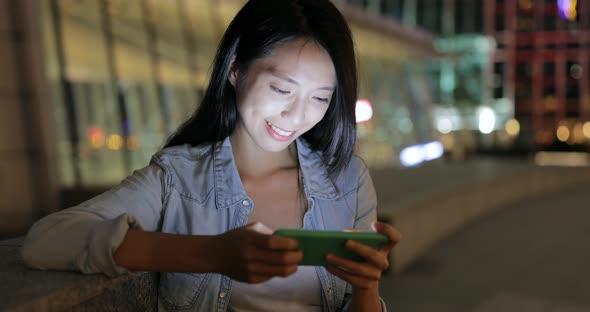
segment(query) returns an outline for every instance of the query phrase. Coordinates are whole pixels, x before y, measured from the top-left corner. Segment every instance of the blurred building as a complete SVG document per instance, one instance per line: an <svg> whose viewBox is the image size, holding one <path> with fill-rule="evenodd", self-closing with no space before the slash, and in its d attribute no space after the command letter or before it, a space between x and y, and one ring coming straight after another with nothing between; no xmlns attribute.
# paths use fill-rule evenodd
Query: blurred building
<svg viewBox="0 0 590 312"><path fill-rule="evenodd" d="M245 1L237 0L17 0L0 2L0 103L2 110L0 117L0 158L0 233L21 233L38 217L80 201L118 183L134 169L145 166L171 133L195 110L203 93L217 44L226 26ZM427 32L405 26L388 17L395 9L367 11L341 1L334 1L346 16L355 36L360 69L359 128L359 151L372 168L402 165L405 154L412 162L408 165L437 158L441 152L431 120L431 92L426 75L428 60L437 54L432 36Z"/></svg>
<svg viewBox="0 0 590 312"><path fill-rule="evenodd" d="M463 158L465 154L487 148L508 148L514 140L514 136L506 133L505 126L514 116L514 101L503 94L495 96L493 88L493 67L496 42L493 36L485 32L484 15L484 2L479 0L351 0L348 1L369 11L381 11L387 17L398 21L408 27L416 27L429 32L435 37L435 46L440 54L436 57L428 60L428 82L431 89L433 106L432 123L449 153L456 158Z"/></svg>
<svg viewBox="0 0 590 312"><path fill-rule="evenodd" d="M590 137L590 90L589 74L590 42L590 2L584 0L358 0L348 1L369 10L379 10L408 26L417 26L436 35L437 48L446 56L433 60L431 68L435 124L441 133L452 133L464 144L475 136L468 135L473 129L483 132L472 145L480 149L504 149L530 151L541 149L576 149L587 150Z"/></svg>
<svg viewBox="0 0 590 312"><path fill-rule="evenodd" d="M514 99L516 119L520 122L523 133L527 136L526 140L538 148L561 149L586 149L590 131L590 82L588 73L590 68L590 1L541 0L497 1L486 0L486 32L494 35L499 47L495 54L494 77L494 92Z"/></svg>

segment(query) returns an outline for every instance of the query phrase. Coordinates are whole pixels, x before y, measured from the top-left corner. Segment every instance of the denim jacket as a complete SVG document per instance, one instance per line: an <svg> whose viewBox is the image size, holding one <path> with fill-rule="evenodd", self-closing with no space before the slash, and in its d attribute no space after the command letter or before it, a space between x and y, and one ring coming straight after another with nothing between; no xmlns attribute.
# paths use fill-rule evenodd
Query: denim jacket
<svg viewBox="0 0 590 312"><path fill-rule="evenodd" d="M213 145L192 147L187 145L167 148L154 155L149 165L134 172L119 185L104 193L79 205L48 216L35 223L27 235L22 252L25 261L30 267L42 269L74 270L86 273L103 273L112 276L128 273L126 269L115 264L112 255L122 242L129 228L178 234L215 235L246 225L253 203L244 190L234 160L230 142L228 138ZM339 230L351 228L370 230L372 222L376 221L376 197L367 166L355 155L346 169L335 178L330 177L321 160L321 153L313 150L301 137L296 141L308 208L303 219L303 228L317 230ZM232 280L227 276L211 273L161 273L159 285L159 311L227 311L232 290ZM351 286L329 273L322 267L316 267L316 273L321 283L323 311L347 311L351 300Z"/></svg>

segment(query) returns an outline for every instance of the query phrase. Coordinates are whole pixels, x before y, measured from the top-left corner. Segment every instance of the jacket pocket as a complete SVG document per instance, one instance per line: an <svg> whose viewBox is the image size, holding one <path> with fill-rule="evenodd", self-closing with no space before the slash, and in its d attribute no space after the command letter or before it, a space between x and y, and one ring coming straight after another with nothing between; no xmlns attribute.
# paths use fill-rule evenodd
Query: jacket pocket
<svg viewBox="0 0 590 312"><path fill-rule="evenodd" d="M165 307L170 310L189 310L193 308L203 293L210 275L209 273L202 274L190 273L160 273L160 299Z"/></svg>

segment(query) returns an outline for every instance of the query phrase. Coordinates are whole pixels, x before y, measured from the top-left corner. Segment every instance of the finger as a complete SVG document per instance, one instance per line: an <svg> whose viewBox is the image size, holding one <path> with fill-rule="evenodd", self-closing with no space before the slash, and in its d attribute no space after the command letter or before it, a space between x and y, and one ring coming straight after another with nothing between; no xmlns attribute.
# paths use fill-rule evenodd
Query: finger
<svg viewBox="0 0 590 312"><path fill-rule="evenodd" d="M388 237L389 241L385 246L380 249L382 251L389 252L401 239L401 233L393 227L390 225L385 223L379 222L375 222L374 226L376 231Z"/></svg>
<svg viewBox="0 0 590 312"><path fill-rule="evenodd" d="M364 258L375 266L382 271L386 269L389 265L386 255L379 251L371 247L355 241L350 240L347 241L345 246L350 250L358 254Z"/></svg>
<svg viewBox="0 0 590 312"><path fill-rule="evenodd" d="M274 265L263 263L250 263L246 265L246 270L250 273L257 275L263 275L273 277L278 276L285 277L291 275L297 271L297 265Z"/></svg>
<svg viewBox="0 0 590 312"><path fill-rule="evenodd" d="M330 254L325 258L328 262L336 266L357 276L372 280L380 280L381 276L381 270L373 266L373 265L350 260L335 256L335 255Z"/></svg>
<svg viewBox="0 0 590 312"><path fill-rule="evenodd" d="M272 230L262 223L260 222L254 222L246 225L245 227L255 231L256 232L263 234L271 235L273 232Z"/></svg>
<svg viewBox="0 0 590 312"><path fill-rule="evenodd" d="M262 234L258 234L255 238L254 242L257 247L265 249L278 250L297 250L298 246L298 241L294 239L280 236Z"/></svg>
<svg viewBox="0 0 590 312"><path fill-rule="evenodd" d="M247 260L261 262L269 264L280 265L296 265L300 263L303 259L303 252L298 250L292 251L280 251L264 249L256 248L250 255Z"/></svg>
<svg viewBox="0 0 590 312"><path fill-rule="evenodd" d="M326 270L332 274L349 283L354 287L362 288L367 289L375 286L376 281L374 280L364 278L343 270L336 267L330 266L325 266Z"/></svg>
<svg viewBox="0 0 590 312"><path fill-rule="evenodd" d="M244 282L253 284L260 283L267 281L273 278L274 276L265 275L261 274L249 274L251 275L247 275L244 277L238 277L235 279Z"/></svg>
<svg viewBox="0 0 590 312"><path fill-rule="evenodd" d="M265 282L273 278L273 276L261 275L255 275L246 279L245 282L253 284Z"/></svg>

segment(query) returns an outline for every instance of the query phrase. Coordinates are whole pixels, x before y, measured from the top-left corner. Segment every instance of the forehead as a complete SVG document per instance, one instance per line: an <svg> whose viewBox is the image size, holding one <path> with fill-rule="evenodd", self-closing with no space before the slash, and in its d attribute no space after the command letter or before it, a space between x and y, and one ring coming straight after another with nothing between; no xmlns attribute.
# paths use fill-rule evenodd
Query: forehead
<svg viewBox="0 0 590 312"><path fill-rule="evenodd" d="M270 54L262 58L256 62L259 68L262 72L278 75L282 75L301 83L314 83L327 85L331 85L335 84L336 76L332 60L329 55L317 42L309 40L295 39L279 45L272 50Z"/></svg>

